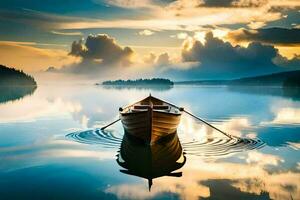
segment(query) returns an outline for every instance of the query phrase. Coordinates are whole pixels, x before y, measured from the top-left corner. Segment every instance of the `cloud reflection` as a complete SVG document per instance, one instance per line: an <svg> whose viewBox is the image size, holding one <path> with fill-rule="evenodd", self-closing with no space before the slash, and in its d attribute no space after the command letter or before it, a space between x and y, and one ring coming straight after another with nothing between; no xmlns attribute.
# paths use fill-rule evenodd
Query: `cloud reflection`
<svg viewBox="0 0 300 200"><path fill-rule="evenodd" d="M155 180L151 193L148 192L146 187L142 187L141 184L122 184L113 186L107 189L106 192L116 194L119 198L140 199L148 199L159 195L163 193L173 193L179 195L180 199L199 199L209 197L214 198L211 192L211 188L205 185L205 182L209 180L215 182L222 180L230 180L229 184L233 187L238 189L242 193L248 194L247 193L259 195L264 193L268 193L271 199L277 199L281 200L290 199L291 195L295 199L300 198L300 189L299 187L300 173L296 172L288 171L269 172L265 166L277 164L277 162L281 158L272 155L260 153L259 154L251 152L245 155L250 163L230 163L225 161L213 162L205 162L195 159L189 159L187 165L183 169L183 178L181 179L166 177ZM259 155L260 158L255 160L255 163L252 163L252 158L254 154Z"/></svg>
<svg viewBox="0 0 300 200"><path fill-rule="evenodd" d="M43 165L51 160L77 158L85 158L94 159L98 160L111 159L115 156L115 152L95 149L84 148L83 144L78 143L66 140L62 140L50 138L48 140L42 141L37 141L30 145L25 145L8 147L4 147L0 148L0 156L1 158L0 169L4 171L12 171L17 170L21 168L26 168L30 167Z"/></svg>
<svg viewBox="0 0 300 200"><path fill-rule="evenodd" d="M275 114L275 118L271 121L268 123L273 124L300 124L300 109L298 108L288 107L284 107L286 108L281 108L277 110Z"/></svg>

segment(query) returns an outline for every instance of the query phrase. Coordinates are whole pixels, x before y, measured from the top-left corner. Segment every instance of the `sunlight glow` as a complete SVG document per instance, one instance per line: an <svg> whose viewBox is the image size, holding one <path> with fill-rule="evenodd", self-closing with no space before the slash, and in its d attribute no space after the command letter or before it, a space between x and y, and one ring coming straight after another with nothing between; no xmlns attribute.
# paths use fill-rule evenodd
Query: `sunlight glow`
<svg viewBox="0 0 300 200"><path fill-rule="evenodd" d="M195 39L199 41L203 44L205 44L205 38L206 32L202 31L200 32L195 32L194 37Z"/></svg>

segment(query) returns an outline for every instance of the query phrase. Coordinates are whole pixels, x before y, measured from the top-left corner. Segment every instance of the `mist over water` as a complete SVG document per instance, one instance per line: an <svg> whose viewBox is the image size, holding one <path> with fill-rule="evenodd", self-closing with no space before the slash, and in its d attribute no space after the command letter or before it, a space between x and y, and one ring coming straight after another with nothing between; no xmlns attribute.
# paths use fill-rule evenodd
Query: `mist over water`
<svg viewBox="0 0 300 200"><path fill-rule="evenodd" d="M169 88L107 88L90 84L71 84L59 86L43 82L33 93L15 101L1 101L0 106L0 189L1 199L223 199L225 195L230 199L300 199L300 99L290 94L283 93L281 88L255 88L242 88L187 86L176 86ZM150 94L157 97L183 107L194 114L205 119L214 125L235 137L231 139L184 114L178 129L179 152L186 158L185 162L175 159L183 164L172 172L175 176L163 176L153 179L153 184L149 192L147 179L119 172L126 170L118 164L124 141L123 126L119 122L104 131L99 130L102 126L118 118L118 108L146 97ZM6 99L2 93L1 99Z"/></svg>

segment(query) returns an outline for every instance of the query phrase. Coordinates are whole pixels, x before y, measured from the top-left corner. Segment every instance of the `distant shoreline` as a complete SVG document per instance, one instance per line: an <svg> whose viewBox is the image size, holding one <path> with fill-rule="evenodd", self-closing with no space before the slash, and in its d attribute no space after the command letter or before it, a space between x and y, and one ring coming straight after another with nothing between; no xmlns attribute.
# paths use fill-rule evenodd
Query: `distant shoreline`
<svg viewBox="0 0 300 200"><path fill-rule="evenodd" d="M229 80L203 80L183 81L179 81L173 83L176 85L197 85L218 86L222 85L227 86L260 86L287 87L293 87L300 88L300 70L296 70L298 71L289 71L285 72L275 73L264 75L251 77L241 78Z"/></svg>
<svg viewBox="0 0 300 200"><path fill-rule="evenodd" d="M2 65L0 65L0 86L3 87L36 87L37 85L37 84L34 78L20 70L14 69L16 68L9 67Z"/></svg>
<svg viewBox="0 0 300 200"><path fill-rule="evenodd" d="M295 71L290 71L270 74L258 76L241 78L229 80L210 80L174 81L174 82L168 79L162 78L143 79L129 80L108 80L101 83L96 83L96 85L112 86L112 87L116 86L137 87L143 87L164 86L185 85L192 85L215 86L252 86L263 87L261 86L268 87L287 87L300 88L300 69Z"/></svg>

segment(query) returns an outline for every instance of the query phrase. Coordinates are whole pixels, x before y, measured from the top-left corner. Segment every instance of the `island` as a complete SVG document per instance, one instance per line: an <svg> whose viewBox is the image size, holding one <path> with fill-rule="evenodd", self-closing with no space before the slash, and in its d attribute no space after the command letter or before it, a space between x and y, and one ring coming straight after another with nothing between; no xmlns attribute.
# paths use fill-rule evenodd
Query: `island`
<svg viewBox="0 0 300 200"><path fill-rule="evenodd" d="M27 74L20 70L2 65L0 65L0 103L3 103L20 99L27 95L33 94L37 87L37 84L33 77Z"/></svg>
<svg viewBox="0 0 300 200"><path fill-rule="evenodd" d="M172 80L161 78L154 78L150 79L146 79L126 80L120 80L122 79L112 81L110 80L102 82L101 84L97 83L95 84L98 85L102 85L107 89L137 89L144 90L142 89L148 90L148 89L161 91L166 90L173 88L174 82L170 81Z"/></svg>
<svg viewBox="0 0 300 200"><path fill-rule="evenodd" d="M145 79L127 80L120 80L110 81L106 81L102 82L102 85L174 85L174 82L170 81L172 80L161 78L153 78L151 79Z"/></svg>

